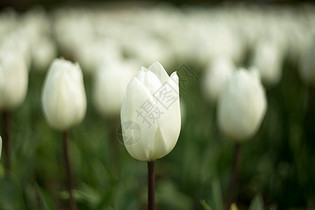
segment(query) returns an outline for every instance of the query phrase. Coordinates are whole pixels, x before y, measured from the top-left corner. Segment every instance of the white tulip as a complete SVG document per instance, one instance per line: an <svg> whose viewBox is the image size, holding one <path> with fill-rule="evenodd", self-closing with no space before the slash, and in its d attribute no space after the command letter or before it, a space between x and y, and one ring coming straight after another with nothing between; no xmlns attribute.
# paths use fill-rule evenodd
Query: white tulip
<svg viewBox="0 0 315 210"><path fill-rule="evenodd" d="M93 74L104 62L104 60L117 59L121 58L121 55L120 48L114 43L103 41L88 41L85 43L83 43L79 45L76 53L76 57L77 59L80 63L82 67L84 75L85 74Z"/></svg>
<svg viewBox="0 0 315 210"><path fill-rule="evenodd" d="M274 85L278 83L281 77L282 73L282 69L283 57L282 53L281 48L276 45L277 44L270 41L260 41L256 47L255 49L254 56L252 62L252 66L257 67L261 76L262 81L268 85Z"/></svg>
<svg viewBox="0 0 315 210"><path fill-rule="evenodd" d="M24 100L26 96L27 92L28 84L28 72L26 64L22 54L9 50L1 49L0 56L0 110L11 110L15 108L21 104Z"/></svg>
<svg viewBox="0 0 315 210"><path fill-rule="evenodd" d="M85 115L86 109L86 97L84 88L83 77L81 69L79 64L74 64L69 61L62 59L55 59L51 65L47 74L44 85L42 95L42 102L44 114L50 126L58 130L64 130L68 129L78 123L81 122Z"/></svg>
<svg viewBox="0 0 315 210"><path fill-rule="evenodd" d="M152 161L161 158L169 153L175 146L179 136L181 125L181 119L179 93L178 78L176 71L169 77L161 64L155 61L148 69L143 67L141 69L134 78L128 85L121 110L121 117L123 137L124 143L129 154L136 159L144 161Z"/></svg>
<svg viewBox="0 0 315 210"><path fill-rule="evenodd" d="M105 63L96 71L94 78L94 82L93 97L95 106L98 111L104 116L115 115L119 114L122 103L126 90L127 85L131 80L134 75L134 73L130 67L120 61L111 62Z"/></svg>
<svg viewBox="0 0 315 210"><path fill-rule="evenodd" d="M41 38L35 42L31 49L32 55L32 63L33 67L37 70L42 71L46 70L49 66L49 65L57 55L55 43L51 40L46 38Z"/></svg>
<svg viewBox="0 0 315 210"><path fill-rule="evenodd" d="M225 86L226 82L230 77L233 73L235 69L235 67L231 60L224 57L222 57L215 60L211 63L207 69L203 78L202 85L202 89L205 96L207 98L212 102L216 103L221 93Z"/></svg>
<svg viewBox="0 0 315 210"><path fill-rule="evenodd" d="M262 85L256 72L249 72L243 69L241 69L233 74L227 83L225 87L219 100L217 113L218 117L218 124L220 129L228 136L233 139L237 141L242 141L251 137L254 135L260 126L266 111L266 100L265 91Z"/></svg>
<svg viewBox="0 0 315 210"><path fill-rule="evenodd" d="M29 40L28 40L26 35L20 31L16 31L18 32L11 33L6 35L3 39L1 45L1 49L5 49L15 51L13 52L18 52L22 55L24 59L28 70L30 70L31 58L30 49L30 45Z"/></svg>
<svg viewBox="0 0 315 210"><path fill-rule="evenodd" d="M314 38L308 49L306 50L305 51L301 57L300 61L300 65L299 72L302 79L307 85L311 85L315 86L315 36Z"/></svg>

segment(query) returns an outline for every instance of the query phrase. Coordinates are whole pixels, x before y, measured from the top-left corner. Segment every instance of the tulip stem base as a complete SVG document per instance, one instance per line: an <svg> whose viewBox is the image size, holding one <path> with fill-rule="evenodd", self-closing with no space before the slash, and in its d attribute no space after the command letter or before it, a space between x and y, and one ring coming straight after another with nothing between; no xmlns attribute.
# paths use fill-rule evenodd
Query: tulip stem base
<svg viewBox="0 0 315 210"><path fill-rule="evenodd" d="M5 111L3 111L2 115L3 119L2 123L3 131L3 142L4 146L5 162L5 169L7 173L10 173L11 169L11 156L10 139L10 113Z"/></svg>
<svg viewBox="0 0 315 210"><path fill-rule="evenodd" d="M230 205L235 201L237 197L238 185L238 175L239 171L240 153L241 145L240 143L236 143L234 147L233 166L231 173L231 177L229 189L229 193L227 205L227 209L230 209Z"/></svg>
<svg viewBox="0 0 315 210"><path fill-rule="evenodd" d="M69 195L69 199L71 210L77 210L77 207L73 197L73 178L71 168L71 166L69 154L69 144L68 135L66 131L64 132L63 133L63 145L64 153L65 163L67 178L67 184Z"/></svg>
<svg viewBox="0 0 315 210"><path fill-rule="evenodd" d="M153 161L149 161L148 164L148 210L155 210L155 162Z"/></svg>

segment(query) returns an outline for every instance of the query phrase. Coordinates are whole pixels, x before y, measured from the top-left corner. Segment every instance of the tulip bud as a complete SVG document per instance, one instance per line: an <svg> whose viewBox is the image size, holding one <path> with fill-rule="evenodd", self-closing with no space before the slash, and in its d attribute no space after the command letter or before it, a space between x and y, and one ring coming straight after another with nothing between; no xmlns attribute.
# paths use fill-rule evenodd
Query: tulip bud
<svg viewBox="0 0 315 210"><path fill-rule="evenodd" d="M315 44L315 36L314 38L308 49L305 51L301 57L300 64L299 72L302 79L307 85L315 85Z"/></svg>
<svg viewBox="0 0 315 210"><path fill-rule="evenodd" d="M118 116L122 103L128 83L129 83L134 75L134 73L131 68L125 64L118 61L114 62L106 63L103 65L96 71L94 79L94 86L93 95L94 103L96 108L101 114L105 116L112 115L116 115Z"/></svg>
<svg viewBox="0 0 315 210"><path fill-rule="evenodd" d="M179 136L181 125L181 118L179 96L178 77L176 71L169 77L161 64L155 61L148 69L143 67L141 69L136 75L132 81L128 84L125 97L121 109L121 117L123 137L124 143L129 154L136 159L144 161L152 161L161 158L169 153L175 146Z"/></svg>
<svg viewBox="0 0 315 210"><path fill-rule="evenodd" d="M20 53L11 51L12 50L7 50L3 49L0 53L0 93L1 91L0 99L0 110L11 110L15 108L21 104L24 100L26 96L28 84L28 72L25 61L23 57Z"/></svg>
<svg viewBox="0 0 315 210"><path fill-rule="evenodd" d="M222 58L216 59L207 69L203 78L202 88L205 96L207 98L211 101L215 103L216 103L225 85L227 80L229 79L233 72L235 68L231 60L230 60L223 57Z"/></svg>
<svg viewBox="0 0 315 210"><path fill-rule="evenodd" d="M258 75L253 72L249 72L242 69L233 74L227 83L225 87L219 100L218 107L218 124L220 129L228 136L233 139L237 141L242 141L249 138L255 134L261 124L261 123L266 111L266 98L264 89L258 77Z"/></svg>
<svg viewBox="0 0 315 210"><path fill-rule="evenodd" d="M54 128L58 130L65 130L69 128L82 121L85 115L86 109L86 99L84 87L82 71L78 63L74 64L69 61L62 59L55 59L51 65L45 80L42 95L42 102L44 114L49 125Z"/></svg>

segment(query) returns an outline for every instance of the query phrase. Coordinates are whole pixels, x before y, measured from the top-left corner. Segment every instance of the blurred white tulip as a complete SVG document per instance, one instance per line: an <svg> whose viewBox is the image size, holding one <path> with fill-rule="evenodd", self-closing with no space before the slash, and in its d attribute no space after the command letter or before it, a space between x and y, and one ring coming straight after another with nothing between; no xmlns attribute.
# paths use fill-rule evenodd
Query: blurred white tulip
<svg viewBox="0 0 315 210"><path fill-rule="evenodd" d="M128 63L122 63L122 61L115 61L111 60L111 61L106 62L95 72L94 79L93 98L96 109L104 116L118 115L119 114L122 103L126 90L127 85L131 80L134 75L135 71L133 71L132 66L128 65Z"/></svg>
<svg viewBox="0 0 315 210"><path fill-rule="evenodd" d="M25 61L22 55L18 52L10 50L4 49L0 49L0 108L2 110L11 110L15 108L21 104L24 100L26 96L28 87L28 72Z"/></svg>
<svg viewBox="0 0 315 210"><path fill-rule="evenodd" d="M55 44L53 41L47 38L39 38L34 44L31 49L32 55L32 67L37 70L40 71L46 71L50 64L57 55L57 52Z"/></svg>
<svg viewBox="0 0 315 210"><path fill-rule="evenodd" d="M252 66L257 68L260 74L262 80L266 85L271 86L276 84L280 81L282 73L283 55L281 48L271 41L269 40L263 40L265 41L260 41L257 45L255 49L252 62Z"/></svg>
<svg viewBox="0 0 315 210"><path fill-rule="evenodd" d="M76 53L76 57L80 64L82 65L83 73L86 74L92 75L95 71L97 71L100 66L103 65L104 61L121 59L121 52L118 46L113 42L107 41L103 40L105 41L89 41L84 44L81 44L78 48L77 52Z"/></svg>
<svg viewBox="0 0 315 210"><path fill-rule="evenodd" d="M205 97L211 101L211 102L216 103L220 95L225 86L226 82L231 76L233 73L235 69L233 62L225 57L221 57L216 59L208 66L208 67L205 72L205 74L202 81L202 90Z"/></svg>
<svg viewBox="0 0 315 210"><path fill-rule="evenodd" d="M63 131L68 129L78 123L82 121L85 115L86 109L86 97L85 92L82 72L78 63L74 64L69 61L62 59L55 59L51 65L48 72L44 83L42 95L42 103L44 114L48 123L52 128Z"/></svg>
<svg viewBox="0 0 315 210"><path fill-rule="evenodd" d="M249 72L243 69L241 69L234 73L227 83L221 96L219 100L218 107L217 118L219 127L223 133L231 138L236 141L243 141L253 136L257 131L260 126L265 114L267 105L266 100L265 91L262 85L256 72Z"/></svg>
<svg viewBox="0 0 315 210"><path fill-rule="evenodd" d="M25 34L20 31L16 31L6 35L3 39L1 43L1 49L4 49L14 51L20 53L23 57L24 59L28 70L30 70L31 62L30 44L28 38Z"/></svg>
<svg viewBox="0 0 315 210"><path fill-rule="evenodd" d="M134 78L128 85L126 93L121 109L121 118L123 138L125 146L130 155L136 159L144 161L152 161L161 158L169 153L175 146L179 136L181 125L181 118L179 94L178 79L177 73L175 71L170 77L160 63L154 62L148 69L143 67L141 69Z"/></svg>
<svg viewBox="0 0 315 210"><path fill-rule="evenodd" d="M299 72L300 76L304 82L305 84L313 86L315 85L315 36L307 49L302 55L300 61Z"/></svg>
<svg viewBox="0 0 315 210"><path fill-rule="evenodd" d="M164 64L168 65L170 62L169 58L171 57L170 55L170 51L164 49L168 48L167 47L160 39L156 38L155 39L135 34L133 38L128 37L128 39L125 43L125 47L128 54L132 59L136 59L137 60L141 63L148 64L150 64L156 60L159 60Z"/></svg>

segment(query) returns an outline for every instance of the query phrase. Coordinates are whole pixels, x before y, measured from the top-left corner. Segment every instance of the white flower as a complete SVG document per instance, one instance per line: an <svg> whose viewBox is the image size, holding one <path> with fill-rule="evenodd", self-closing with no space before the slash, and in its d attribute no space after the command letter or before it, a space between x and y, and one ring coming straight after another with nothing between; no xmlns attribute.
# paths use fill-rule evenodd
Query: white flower
<svg viewBox="0 0 315 210"><path fill-rule="evenodd" d="M24 100L26 96L27 92L28 82L28 72L25 61L21 53L15 52L11 50L1 49L0 52L0 110L10 110L15 108L21 104Z"/></svg>
<svg viewBox="0 0 315 210"><path fill-rule="evenodd" d="M148 69L143 67L141 69L127 87L126 95L123 102L121 110L121 117L123 137L124 143L129 154L136 159L144 161L152 161L161 158L169 153L175 146L179 136L181 125L181 119L178 81L178 77L175 71L170 77L160 63L154 62Z"/></svg>
<svg viewBox="0 0 315 210"><path fill-rule="evenodd" d="M116 43L108 41L101 41L97 40L99 41L88 41L77 46L76 57L79 62L82 66L83 72L85 74L90 74L90 75L97 71L104 62L105 59L105 61L109 60L114 59L116 60L121 58L121 54L119 46Z"/></svg>
<svg viewBox="0 0 315 210"><path fill-rule="evenodd" d="M42 94L42 102L44 113L49 125L54 128L58 130L64 130L68 129L78 123L81 122L85 115L86 109L86 99L83 80L82 72L78 64L74 64L69 61L62 59L55 59L51 65L45 80L44 86Z"/></svg>
<svg viewBox="0 0 315 210"><path fill-rule="evenodd" d="M226 82L230 77L234 71L235 67L231 60L224 57L222 57L213 61L213 62L206 70L205 75L203 78L202 85L202 89L205 96L207 98L211 101L215 103L216 103L221 93L225 86Z"/></svg>
<svg viewBox="0 0 315 210"><path fill-rule="evenodd" d="M113 61L109 62L103 64L96 72L94 78L93 98L96 109L104 116L113 115L117 115L119 114L122 103L126 90L128 84L131 80L135 73L132 70L132 66L130 66L126 63L122 63L122 61Z"/></svg>
<svg viewBox="0 0 315 210"><path fill-rule="evenodd" d="M35 42L31 49L32 55L32 67L33 67L37 70L42 71L46 70L49 66L49 65L53 60L56 56L57 52L56 53L56 48L55 43L51 40L47 38L40 38Z"/></svg>
<svg viewBox="0 0 315 210"><path fill-rule="evenodd" d="M1 43L1 49L5 49L8 50L13 51L22 55L26 64L27 69L30 70L31 61L30 44L28 38L24 33L20 31L16 31L6 35L3 39Z"/></svg>
<svg viewBox="0 0 315 210"><path fill-rule="evenodd" d="M264 89L259 79L257 74L253 74L256 72L249 72L243 69L241 69L233 74L227 83L225 87L219 100L217 113L218 117L218 124L220 129L228 136L233 139L237 141L241 141L249 138L254 135L260 126L266 111L266 98Z"/></svg>
<svg viewBox="0 0 315 210"><path fill-rule="evenodd" d="M268 85L274 85L278 83L281 77L282 73L282 69L283 57L281 48L273 42L269 40L270 41L260 41L256 47L255 49L254 56L252 62L252 66L257 67L261 76L262 81Z"/></svg>

